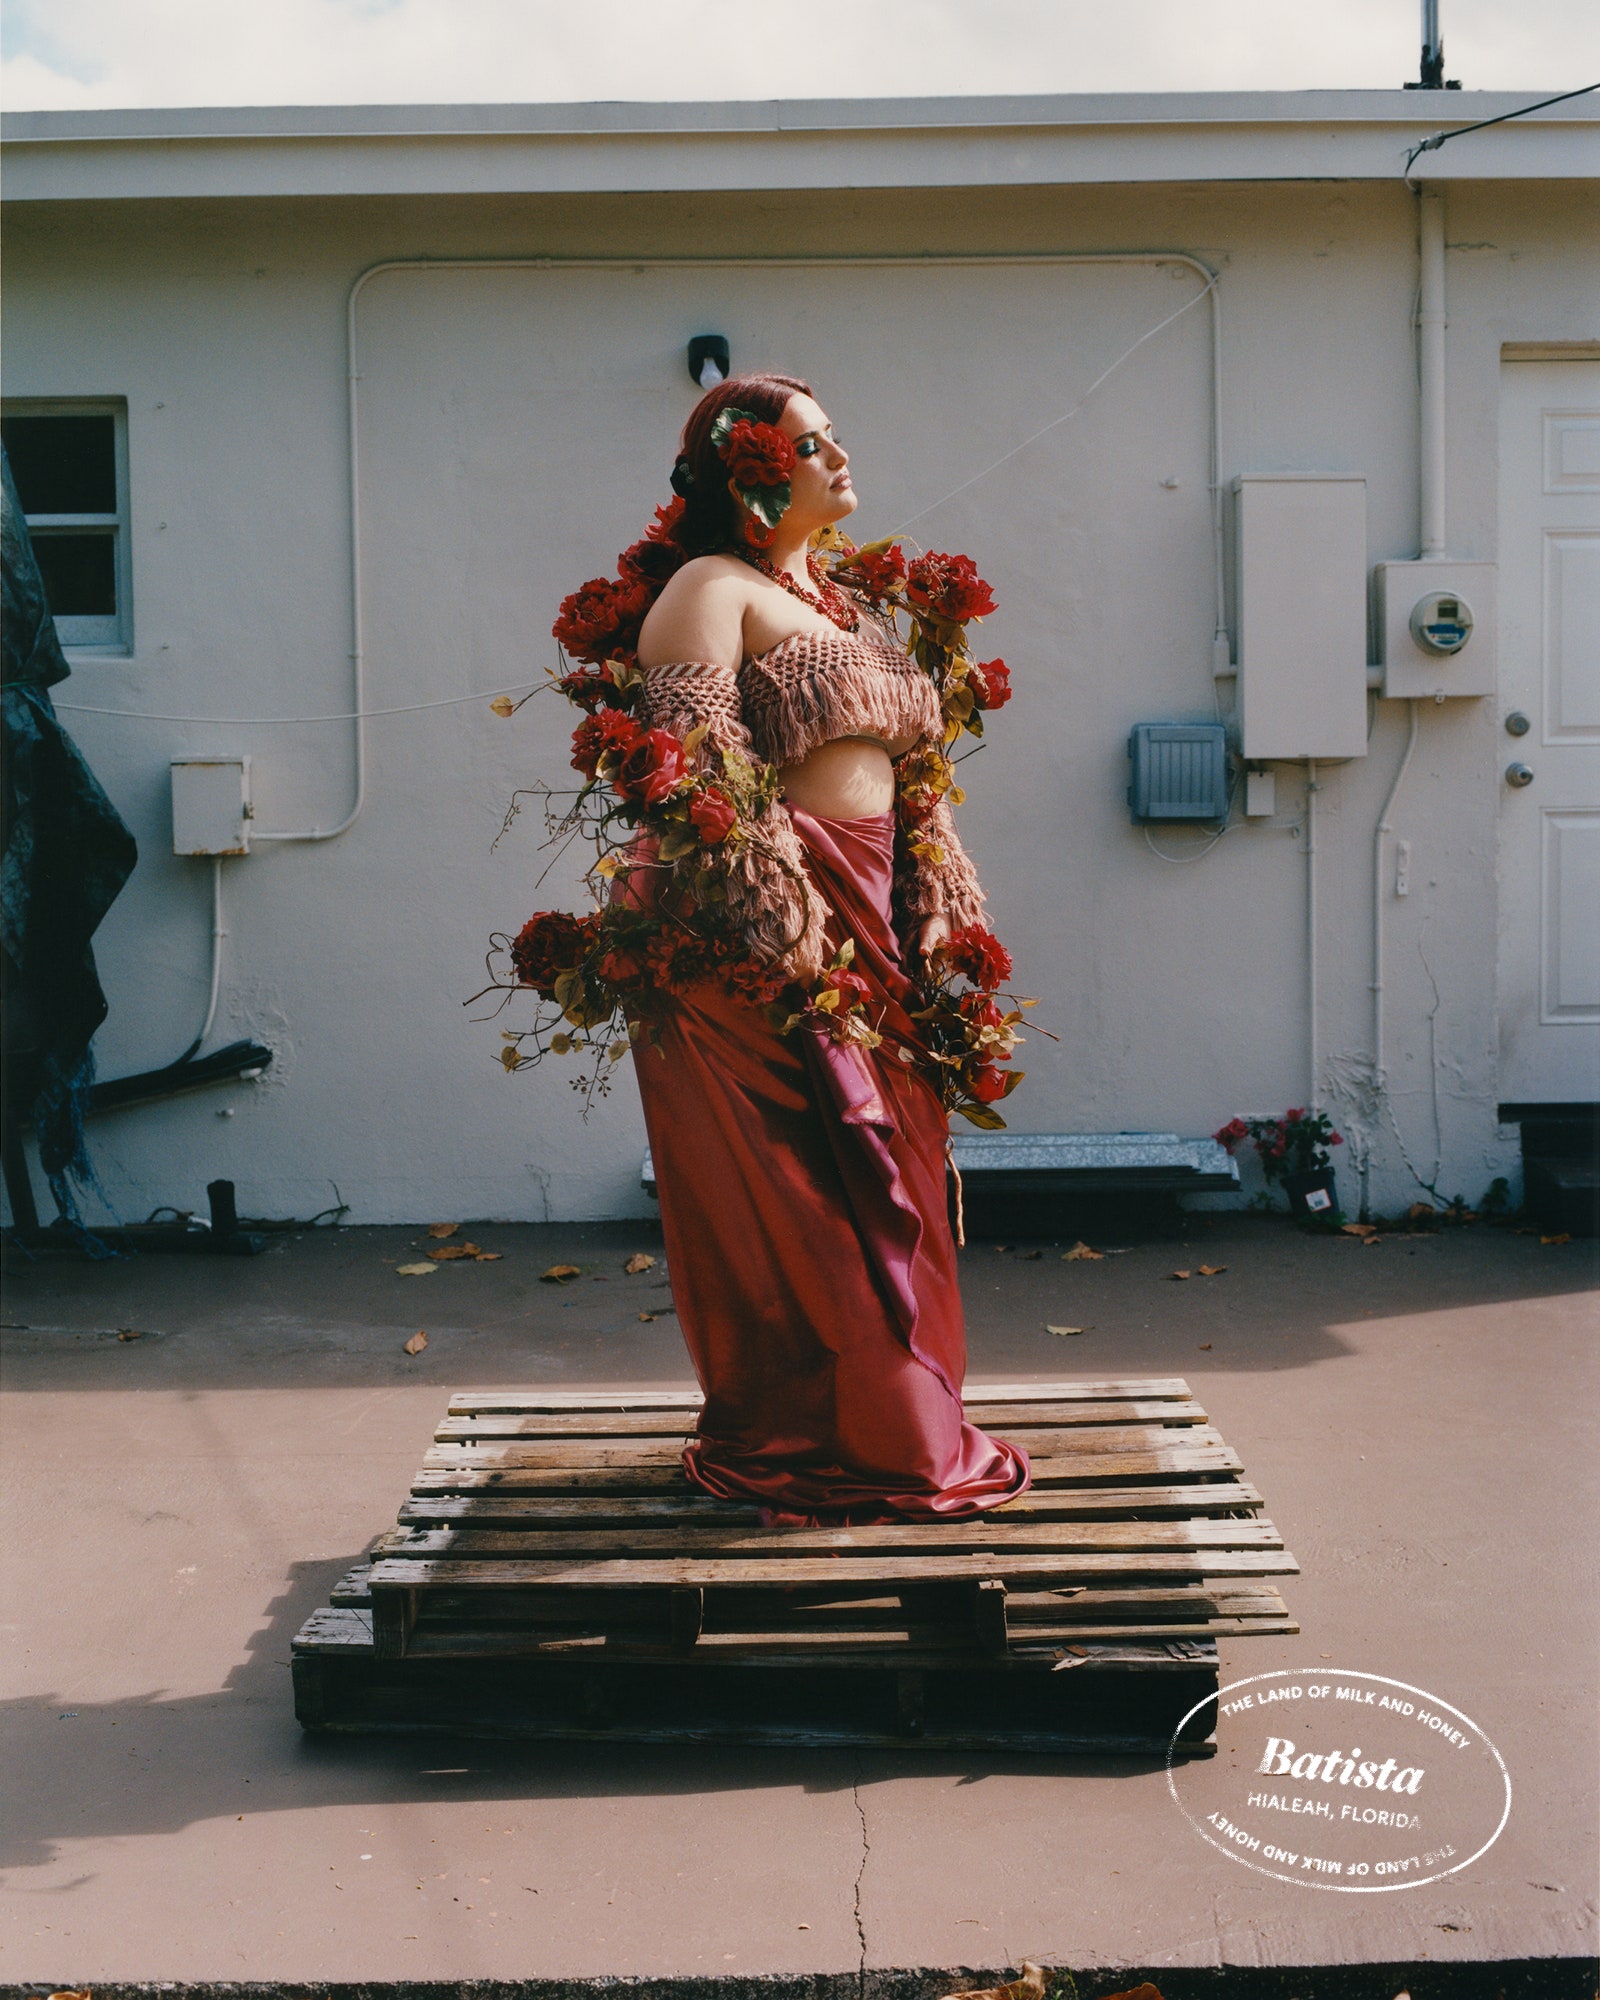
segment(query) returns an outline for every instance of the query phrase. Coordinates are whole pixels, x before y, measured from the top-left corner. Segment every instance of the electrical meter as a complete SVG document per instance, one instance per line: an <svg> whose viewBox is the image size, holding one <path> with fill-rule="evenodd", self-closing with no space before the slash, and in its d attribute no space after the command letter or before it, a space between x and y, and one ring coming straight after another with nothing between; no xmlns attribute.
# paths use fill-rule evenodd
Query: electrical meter
<svg viewBox="0 0 1600 2000"><path fill-rule="evenodd" d="M1497 690L1497 571L1492 563L1436 558L1413 561L1386 561L1376 564L1375 632L1381 671L1380 693L1387 698L1434 700L1486 697Z"/></svg>
<svg viewBox="0 0 1600 2000"><path fill-rule="evenodd" d="M1460 595L1447 592L1434 592L1420 599L1413 608L1409 621L1411 633L1418 646L1426 652L1442 655L1453 655L1461 651L1472 635L1474 620L1471 608Z"/></svg>

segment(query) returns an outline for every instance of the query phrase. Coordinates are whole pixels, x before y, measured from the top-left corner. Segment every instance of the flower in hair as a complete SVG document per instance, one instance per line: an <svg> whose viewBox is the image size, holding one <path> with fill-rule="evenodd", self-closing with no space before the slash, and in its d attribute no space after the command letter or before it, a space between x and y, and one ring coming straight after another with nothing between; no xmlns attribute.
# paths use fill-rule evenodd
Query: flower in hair
<svg viewBox="0 0 1600 2000"><path fill-rule="evenodd" d="M797 459L792 441L774 425L761 421L753 412L730 406L718 413L710 434L711 445L726 467L740 503L768 530L774 529L792 500L790 480ZM755 545L764 546L770 535Z"/></svg>

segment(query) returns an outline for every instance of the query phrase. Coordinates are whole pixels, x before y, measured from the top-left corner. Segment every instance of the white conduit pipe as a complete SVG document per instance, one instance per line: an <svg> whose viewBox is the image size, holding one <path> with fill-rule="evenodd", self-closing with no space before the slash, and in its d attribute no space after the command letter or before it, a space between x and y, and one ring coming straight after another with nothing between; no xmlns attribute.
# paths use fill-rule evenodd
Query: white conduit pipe
<svg viewBox="0 0 1600 2000"><path fill-rule="evenodd" d="M222 880L223 859L220 855L213 858L212 891L211 973L208 1006L200 1031L174 1065L185 1063L198 1052L211 1031L219 1004L223 942L227 934L223 913Z"/></svg>
<svg viewBox="0 0 1600 2000"><path fill-rule="evenodd" d="M1305 830L1307 956L1308 1007L1307 1024L1310 1083L1309 1107L1314 1115L1320 1109L1320 1030L1318 996L1319 988L1317 884L1316 877L1316 797L1319 790L1316 761L1307 759Z"/></svg>
<svg viewBox="0 0 1600 2000"><path fill-rule="evenodd" d="M1445 479L1446 445L1445 348L1446 321L1445 254L1445 200L1442 191L1424 190L1419 197L1419 475L1420 553L1423 560L1442 558L1446 553L1446 502Z"/></svg>
<svg viewBox="0 0 1600 2000"><path fill-rule="evenodd" d="M1409 713L1406 745L1374 832L1373 922L1371 991L1373 996L1373 1079L1375 1091L1381 1095L1386 1086L1383 997L1384 973L1385 838L1391 831L1391 813L1412 759L1418 737L1419 705L1415 698L1406 702Z"/></svg>
<svg viewBox="0 0 1600 2000"><path fill-rule="evenodd" d="M1221 375L1219 274L1202 260L1184 251L1150 251L1119 253L1011 253L939 256L924 254L817 257L570 257L548 256L490 259L395 258L370 267L356 278L348 295L346 317L349 551L354 742L353 797L348 813L332 827L285 831L254 828L252 841L305 842L331 840L348 830L363 809L367 782L364 619L359 470L359 372L357 350L357 304L366 285L379 275L404 270L451 271L466 270L631 271L643 269L782 269L1002 267L1074 265L1183 266L1200 276L1210 300L1211 366L1210 483L1216 634L1225 639L1221 474Z"/></svg>

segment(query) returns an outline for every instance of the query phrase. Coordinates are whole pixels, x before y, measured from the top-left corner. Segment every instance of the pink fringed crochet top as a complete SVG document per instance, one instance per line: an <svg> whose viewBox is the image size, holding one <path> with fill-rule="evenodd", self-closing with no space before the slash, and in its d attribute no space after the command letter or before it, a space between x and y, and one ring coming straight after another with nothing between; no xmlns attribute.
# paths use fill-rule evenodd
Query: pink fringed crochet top
<svg viewBox="0 0 1600 2000"><path fill-rule="evenodd" d="M665 663L645 671L641 719L682 736L704 724L707 743L719 752L733 750L778 767L797 764L823 743L857 735L922 747L941 738L938 696L928 676L899 648L863 624L861 633L800 632L734 669L703 661ZM903 943L909 943L922 918L943 913L955 927L984 920L984 900L975 871L959 840L950 807L942 801L920 830L923 852L915 853L897 828L894 906ZM800 943L781 953L800 977L813 977L822 965L821 919L807 922L787 871L773 870L729 887L755 945L801 935ZM803 870L803 849L781 805L769 815L771 835Z"/></svg>

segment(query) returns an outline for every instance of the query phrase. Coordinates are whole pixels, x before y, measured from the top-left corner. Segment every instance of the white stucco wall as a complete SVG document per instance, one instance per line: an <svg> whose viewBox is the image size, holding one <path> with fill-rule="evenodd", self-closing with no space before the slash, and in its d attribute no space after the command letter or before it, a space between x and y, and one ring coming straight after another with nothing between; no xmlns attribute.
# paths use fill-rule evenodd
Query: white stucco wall
<svg viewBox="0 0 1600 2000"><path fill-rule="evenodd" d="M1225 480L1240 471L1317 469L1365 475L1371 560L1416 553L1415 213L1399 184L1160 189L21 205L8 216L5 393L128 398L135 656L82 661L60 700L189 715L324 715L350 707L344 304L356 275L381 258L800 255L1187 249L1222 271ZM681 359L689 333L725 330L737 362L809 375L852 447L865 529L890 530L1070 405L1113 357L1197 289L1192 276L1106 266L699 268L389 272L366 286L358 311L369 704L380 708L532 680L555 657L548 626L562 592L607 568L665 493L674 433L695 398ZM1212 715L1205 306L1148 342L1075 418L916 526L924 543L973 552L1002 603L981 640L1010 661L1018 693L972 765L962 825L1051 1042L1033 1039L1012 1123L1021 1130L1210 1129L1236 1111L1271 1111L1308 1097L1302 768L1280 767L1276 820L1239 827L1191 866L1158 859L1125 814L1125 740L1131 722ZM630 1078L583 1124L559 1063L506 1079L494 1025L471 1018L485 940L536 906L537 815L489 849L515 786L564 780L570 713L543 696L505 723L480 703L369 722L370 797L352 830L329 844L266 846L227 866L225 994L213 1042L252 1032L276 1050L266 1077L98 1119L96 1161L125 1220L162 1203L201 1207L208 1179L232 1177L248 1214L308 1214L342 1195L358 1221L644 1213L636 1176L643 1135ZM1403 711L1378 703L1369 756L1323 773L1319 809L1324 1087L1384 1209L1412 1197L1421 1178L1473 1200L1516 1156L1495 1118L1495 839L1501 740L1494 701L1429 710L1395 827L1413 845L1414 893L1389 911L1388 1105L1370 1097L1371 834L1404 741ZM209 865L170 855L169 759L249 750L261 826L331 825L349 808L352 727L163 724L73 713L65 719L140 840L141 865L96 942L113 1011L96 1044L102 1076L172 1060L200 1023L209 967ZM1452 553L1493 558L1500 342L1574 337L1591 324L1592 190L1462 185L1449 194ZM538 903L571 893L558 867Z"/></svg>

